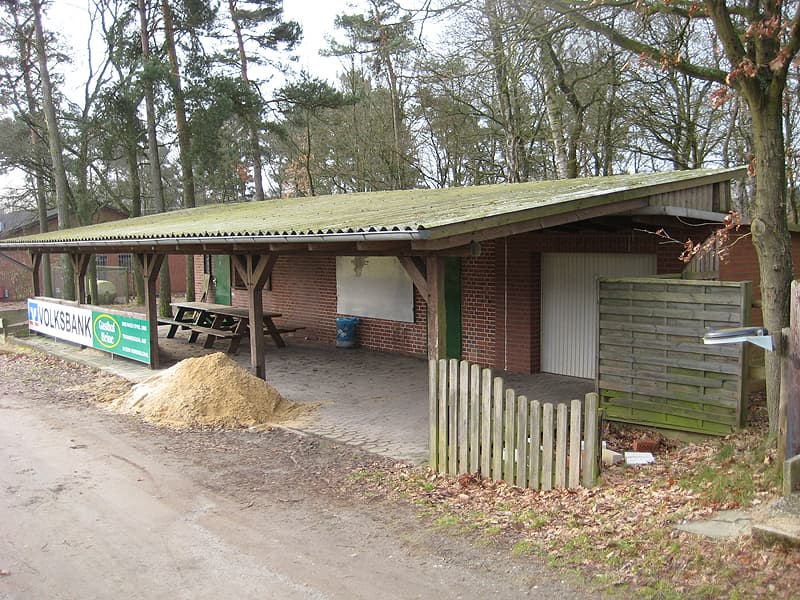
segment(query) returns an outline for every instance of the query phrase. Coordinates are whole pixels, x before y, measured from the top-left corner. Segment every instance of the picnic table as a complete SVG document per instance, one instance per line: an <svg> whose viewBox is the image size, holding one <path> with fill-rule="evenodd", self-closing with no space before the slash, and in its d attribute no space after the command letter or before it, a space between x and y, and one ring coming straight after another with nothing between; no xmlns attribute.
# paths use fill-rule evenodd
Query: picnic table
<svg viewBox="0 0 800 600"><path fill-rule="evenodd" d="M242 337L251 333L249 310L245 308L202 302L178 302L171 304L176 312L174 318L159 318L159 324L170 325L166 338L173 338L179 329L190 330L189 342L194 343L201 334L208 335L203 347L212 348L217 338L230 339L229 354L235 354L238 350ZM282 316L280 312L264 311L262 315L262 324L258 327L259 333L268 333L278 348L282 348L286 345L281 334L296 331L300 327L278 327L272 319Z"/></svg>

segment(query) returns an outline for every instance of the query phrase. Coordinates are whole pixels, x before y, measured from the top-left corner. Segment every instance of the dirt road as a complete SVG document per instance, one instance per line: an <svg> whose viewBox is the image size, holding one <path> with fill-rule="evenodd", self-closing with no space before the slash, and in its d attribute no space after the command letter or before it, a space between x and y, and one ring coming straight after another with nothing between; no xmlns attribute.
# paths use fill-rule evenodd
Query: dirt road
<svg viewBox="0 0 800 600"><path fill-rule="evenodd" d="M475 546L465 539L435 531L408 508L376 498L368 501L351 493L352 470L384 460L315 438L284 431L174 431L156 428L103 410L91 401L92 389L108 385L107 380L86 368L67 366L57 361L0 354L0 570L0 598L16 599L165 598L277 598L449 598L588 597L551 578L537 565L512 559L486 546Z"/></svg>

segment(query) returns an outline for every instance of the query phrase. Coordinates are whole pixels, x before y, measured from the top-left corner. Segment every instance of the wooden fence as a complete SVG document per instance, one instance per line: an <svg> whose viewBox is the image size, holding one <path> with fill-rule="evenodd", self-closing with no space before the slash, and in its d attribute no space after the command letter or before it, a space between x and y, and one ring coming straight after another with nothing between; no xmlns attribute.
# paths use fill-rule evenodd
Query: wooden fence
<svg viewBox="0 0 800 600"><path fill-rule="evenodd" d="M748 325L751 312L751 283L746 282L691 281L675 279L601 279L599 285L598 387L605 418L651 426L722 435L730 433L743 424L746 416L747 380L747 344L704 345L701 339L707 328L731 328Z"/></svg>
<svg viewBox="0 0 800 600"><path fill-rule="evenodd" d="M492 370L464 361L440 359L430 361L429 463L434 470L455 475L470 473L524 487L546 490L565 487L592 487L596 483L599 460L599 415L597 394L587 394L584 402L573 399L569 405L545 403L519 396L511 389L506 389L502 378L493 376Z"/></svg>

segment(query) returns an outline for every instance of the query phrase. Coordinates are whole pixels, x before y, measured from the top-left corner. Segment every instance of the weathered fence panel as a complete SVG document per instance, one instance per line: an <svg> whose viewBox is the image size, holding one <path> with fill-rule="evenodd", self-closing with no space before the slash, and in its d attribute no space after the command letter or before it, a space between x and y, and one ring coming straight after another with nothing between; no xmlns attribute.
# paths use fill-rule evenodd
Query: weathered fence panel
<svg viewBox="0 0 800 600"><path fill-rule="evenodd" d="M600 392L600 405L607 419L652 426L723 435L730 433L743 424L746 416L747 380L747 345L704 345L701 339L707 328L721 329L745 326L749 323L752 299L750 282L691 281L676 279L601 279L599 285L598 388Z"/></svg>
<svg viewBox="0 0 800 600"><path fill-rule="evenodd" d="M484 477L530 488L547 490L561 487L594 486L597 480L599 447L598 439L599 415L597 394L588 394L584 402L577 400L556 406L519 396L511 389L506 388L502 378L493 376L492 371L463 361L441 359L430 361L430 439L429 460L434 470L451 474L477 473Z"/></svg>

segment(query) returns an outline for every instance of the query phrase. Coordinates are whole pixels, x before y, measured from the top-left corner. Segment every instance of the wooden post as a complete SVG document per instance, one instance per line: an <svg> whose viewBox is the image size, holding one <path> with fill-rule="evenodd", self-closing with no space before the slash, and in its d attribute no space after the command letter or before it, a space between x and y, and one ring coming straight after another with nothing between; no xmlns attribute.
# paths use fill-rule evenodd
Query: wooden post
<svg viewBox="0 0 800 600"><path fill-rule="evenodd" d="M156 285L159 271L166 255L151 253L136 253L133 258L137 263L145 281L145 303L149 334L150 368L155 369L160 367L158 340L158 317L156 299L157 292Z"/></svg>
<svg viewBox="0 0 800 600"><path fill-rule="evenodd" d="M267 280L271 274L278 257L274 253L263 255L254 255L234 256L232 262L247 290L249 311L251 367L253 374L262 379L266 379L263 325L263 299L262 292Z"/></svg>
<svg viewBox="0 0 800 600"><path fill-rule="evenodd" d="M579 487L580 483L581 433L581 419L582 405L579 400L572 400L570 406L569 469L568 487L575 488Z"/></svg>
<svg viewBox="0 0 800 600"><path fill-rule="evenodd" d="M79 304L86 304L86 284L85 279L91 255L83 253L70 253L69 257L73 267L73 271L76 294L76 299Z"/></svg>
<svg viewBox="0 0 800 600"><path fill-rule="evenodd" d="M787 451L788 437L788 408L790 393L791 381L793 377L793 369L790 356L790 350L791 328L784 328L778 336L774 336L776 351L780 353L781 361L781 381L778 414L777 435L777 465L783 465L789 455Z"/></svg>
<svg viewBox="0 0 800 600"><path fill-rule="evenodd" d="M42 261L42 253L38 252L31 252L32 268L33 295L36 297L41 296L40 270Z"/></svg>
<svg viewBox="0 0 800 600"><path fill-rule="evenodd" d="M429 465L432 470L439 471L438 458L438 446L439 442L438 433L439 404L438 399L438 378L445 375L440 375L438 371L438 362L432 358L429 362Z"/></svg>
<svg viewBox="0 0 800 600"><path fill-rule="evenodd" d="M427 260L427 314L428 358L447 358L446 343L446 331L444 283L445 270L444 259L438 256L430 256Z"/></svg>
<svg viewBox="0 0 800 600"><path fill-rule="evenodd" d="M502 460L503 446L503 424L504 380L499 377L495 377L493 385L492 414L492 447L491 478L497 481L502 480L503 476L502 469L503 464Z"/></svg>
<svg viewBox="0 0 800 600"><path fill-rule="evenodd" d="M480 366L476 364L472 364L470 368L469 418L469 459L468 472L473 473L478 473L480 469L480 442L481 412L480 408L481 398L481 371Z"/></svg>
<svg viewBox="0 0 800 600"><path fill-rule="evenodd" d="M553 483L553 440L554 418L554 405L546 402L543 406L542 430L541 481L541 489L546 491L552 489Z"/></svg>
<svg viewBox="0 0 800 600"><path fill-rule="evenodd" d="M491 478L492 436L492 373L491 369L485 368L481 372L481 385L480 412L481 416L480 429L480 464L479 469L482 477L487 478Z"/></svg>
<svg viewBox="0 0 800 600"><path fill-rule="evenodd" d="M447 472L448 464L448 398L449 394L448 363L446 359L438 359L439 370L438 407L438 451L437 470L442 473Z"/></svg>
<svg viewBox="0 0 800 600"><path fill-rule="evenodd" d="M598 473L597 464L598 453L600 453L598 435L598 422L599 416L598 411L599 397L597 393L590 393L585 396L584 406L585 410L584 429L583 479L582 479L583 487L590 488L596 484Z"/></svg>
<svg viewBox="0 0 800 600"><path fill-rule="evenodd" d="M528 486L533 489L539 489L541 484L541 438L542 410L540 402L535 400L531 403L530 416L529 439L529 449L528 453L529 459Z"/></svg>
<svg viewBox="0 0 800 600"><path fill-rule="evenodd" d="M556 414L557 427L556 434L556 457L555 488L566 488L567 480L567 476L566 472L567 464L566 460L567 450L567 434L568 410L566 404L561 403L557 405Z"/></svg>
<svg viewBox="0 0 800 600"><path fill-rule="evenodd" d="M448 381L448 402L447 406L448 414L448 432L447 437L448 443L447 450L448 474L453 475L458 474L458 399L459 391L458 362L455 358L448 361L449 366Z"/></svg>
<svg viewBox="0 0 800 600"><path fill-rule="evenodd" d="M779 464L800 454L800 281L794 280L791 285L790 306L790 327L783 330L780 348L782 355L781 378L781 394L779 408L778 435L778 458Z"/></svg>
<svg viewBox="0 0 800 600"><path fill-rule="evenodd" d="M516 424L516 395L514 390L510 388L505 390L505 395L503 407L503 445L505 452L503 463L503 470L502 479L509 484L515 484L515 460Z"/></svg>
<svg viewBox="0 0 800 600"><path fill-rule="evenodd" d="M516 448L516 466L515 485L525 488L528 484L527 478L528 472L528 436L529 404L528 399L524 396L518 396L517 401Z"/></svg>

